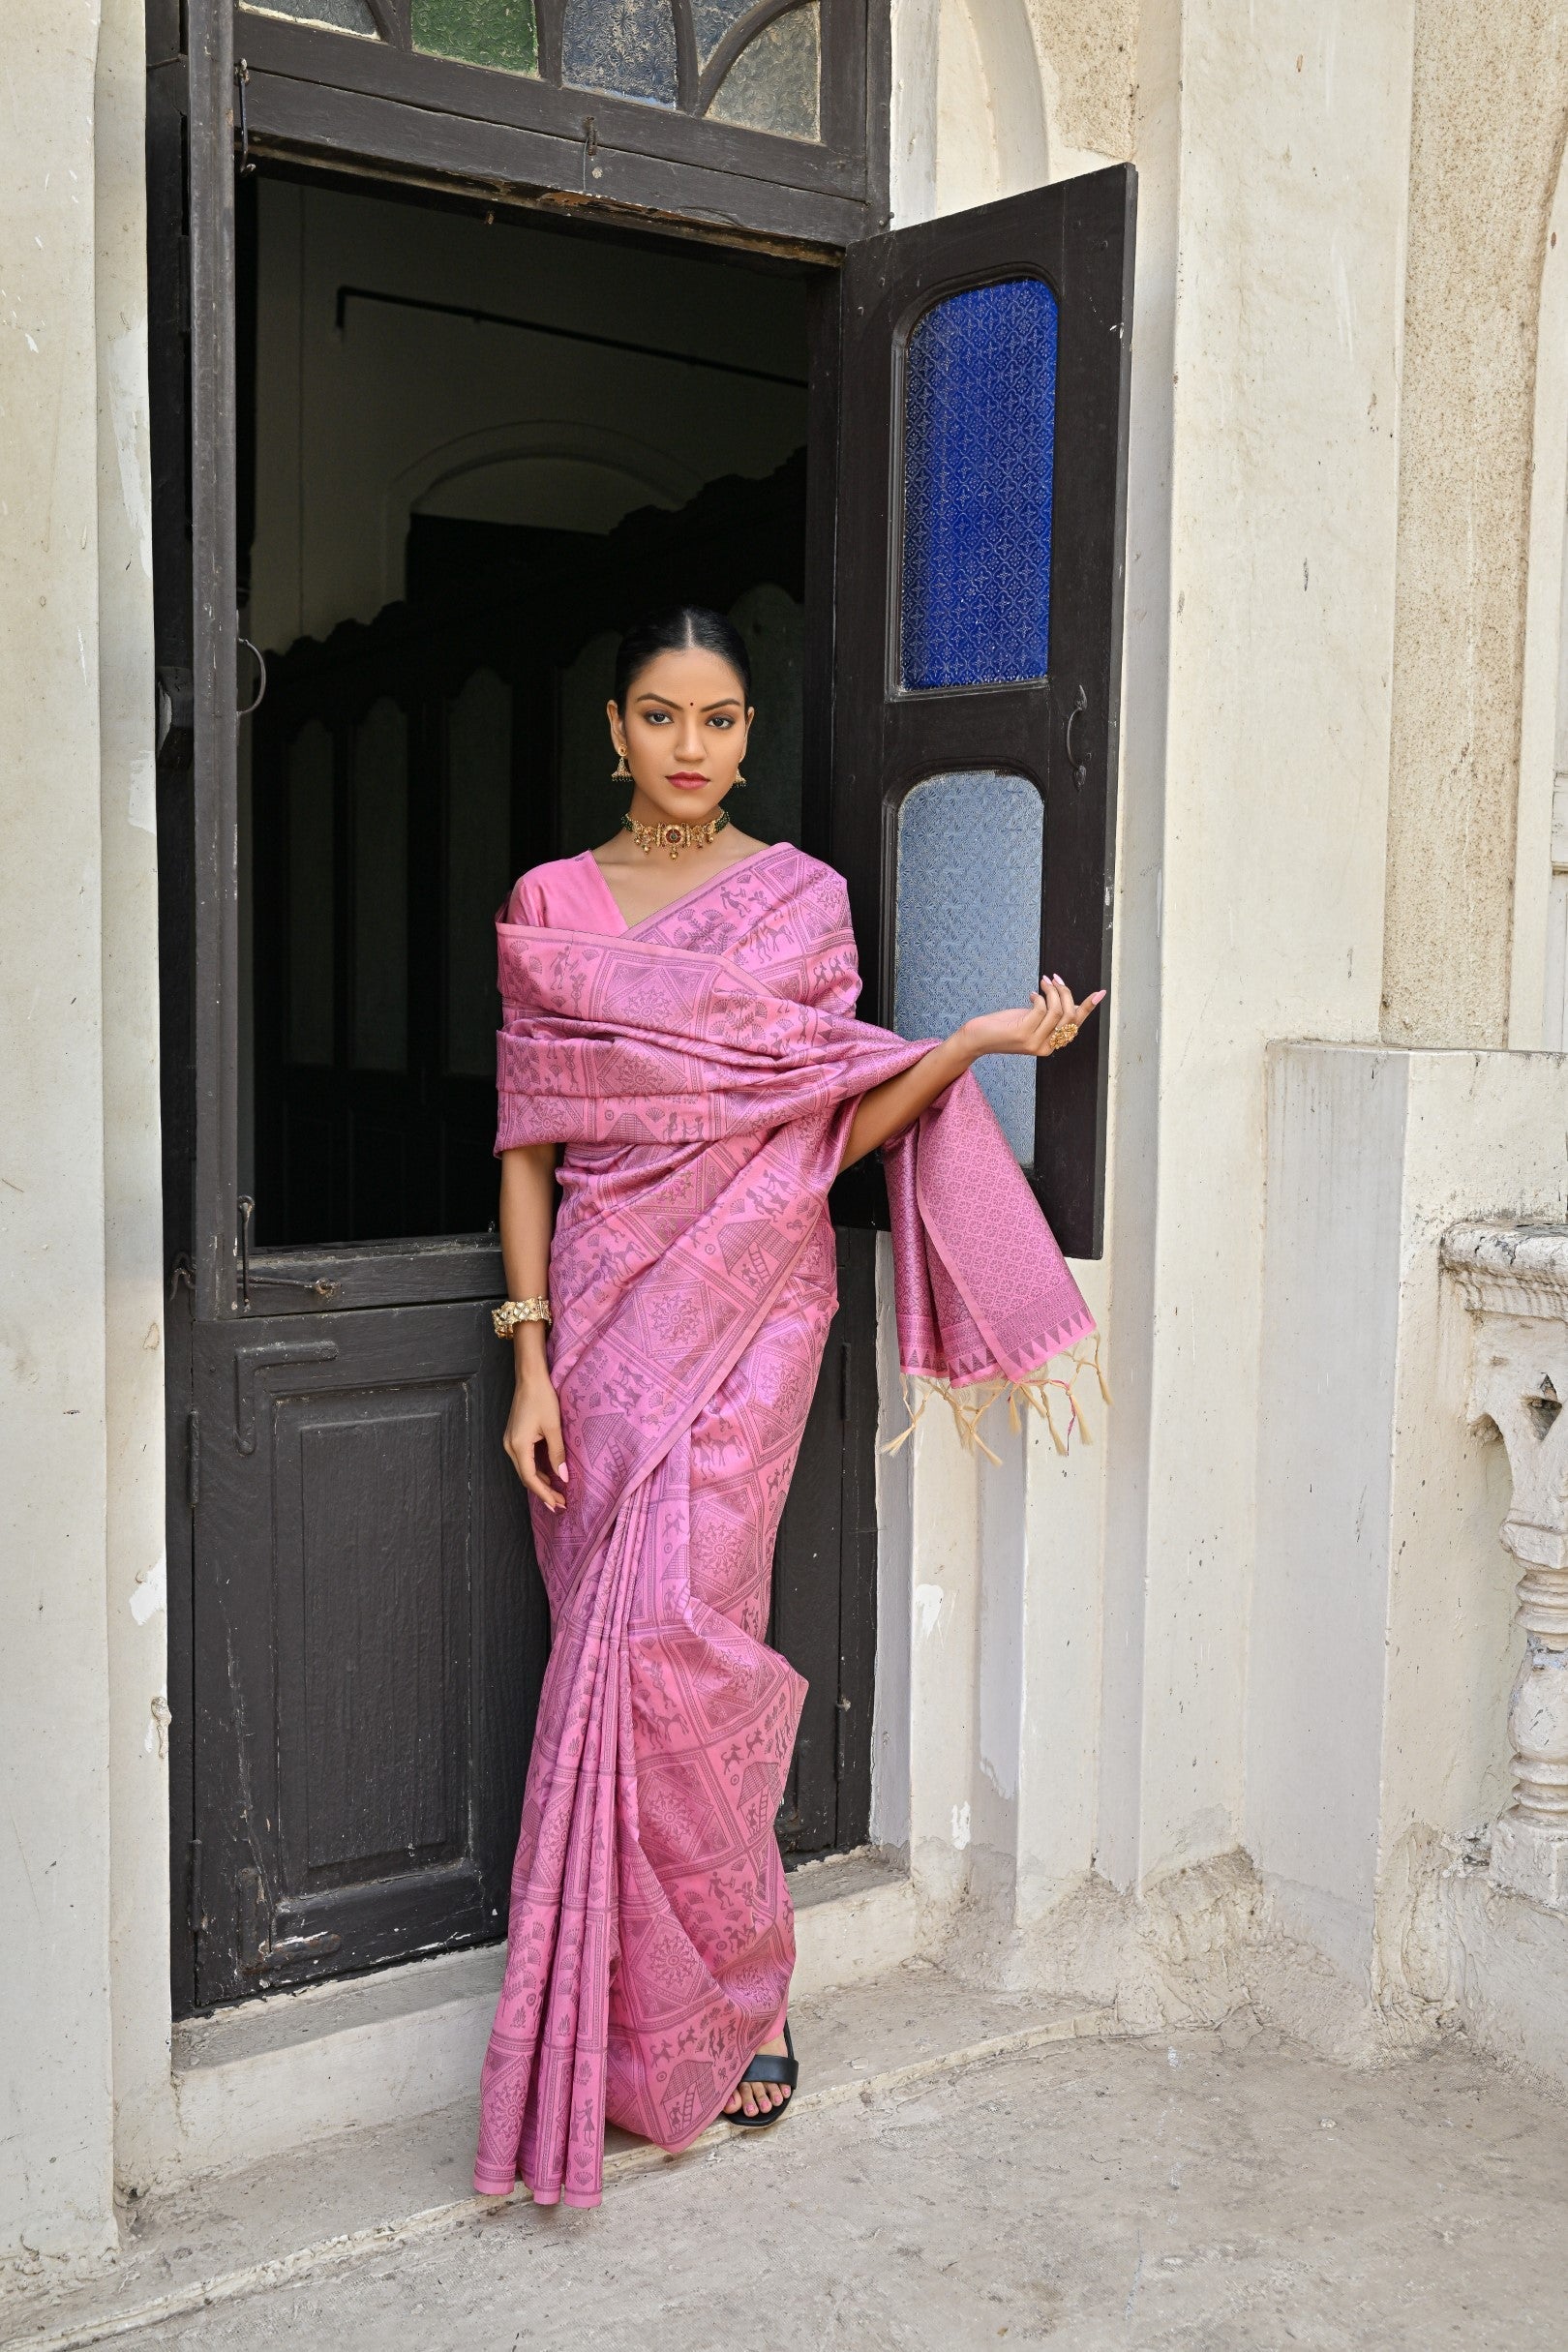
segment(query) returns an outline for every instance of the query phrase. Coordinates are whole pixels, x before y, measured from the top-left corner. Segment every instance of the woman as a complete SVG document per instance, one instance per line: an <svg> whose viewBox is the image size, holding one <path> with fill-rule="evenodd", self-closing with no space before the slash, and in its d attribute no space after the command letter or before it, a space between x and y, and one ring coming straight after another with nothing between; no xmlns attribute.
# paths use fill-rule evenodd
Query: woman
<svg viewBox="0 0 1568 2352"><path fill-rule="evenodd" d="M728 820L753 718L744 641L719 615L687 609L631 633L620 647L608 723L630 803L617 840L523 876L499 920L501 1235L518 1377L505 1446L527 1488L554 1622L514 1874L507 1970L484 2070L476 2191L504 2196L520 2171L537 2202L598 2203L606 2118L676 2152L722 2115L752 2127L777 2119L797 2079L786 2011L794 1955L792 1908L772 1829L804 1693L799 1675L764 1643L773 1538L837 1298L828 1190L842 1165L886 1146L904 1369L954 1386L1031 1377L1093 1325L970 1070L983 1052L1045 1055L1070 1041L1103 991L1078 1005L1059 976L1045 976L1027 1009L984 1015L938 1045L912 1044L852 1017L859 983L842 879L790 845L754 841Z"/></svg>

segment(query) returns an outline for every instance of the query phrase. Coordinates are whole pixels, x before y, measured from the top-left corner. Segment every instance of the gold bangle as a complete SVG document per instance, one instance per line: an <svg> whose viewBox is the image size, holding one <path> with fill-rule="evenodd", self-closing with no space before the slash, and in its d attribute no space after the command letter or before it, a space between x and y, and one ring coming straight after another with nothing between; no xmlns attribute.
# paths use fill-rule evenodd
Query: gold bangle
<svg viewBox="0 0 1568 2352"><path fill-rule="evenodd" d="M509 1300L492 1311L492 1319L497 1336L503 1339L511 1337L521 1324L539 1323L549 1326L553 1320L551 1306L547 1294L519 1300Z"/></svg>

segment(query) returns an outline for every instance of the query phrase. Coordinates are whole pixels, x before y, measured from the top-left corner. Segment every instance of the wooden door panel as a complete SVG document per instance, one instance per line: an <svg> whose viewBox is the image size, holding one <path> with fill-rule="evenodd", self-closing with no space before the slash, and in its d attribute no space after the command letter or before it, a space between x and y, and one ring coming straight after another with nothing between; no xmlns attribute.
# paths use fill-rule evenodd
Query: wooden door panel
<svg viewBox="0 0 1568 2352"><path fill-rule="evenodd" d="M549 1627L522 1491L500 1446L512 1371L480 1302L260 1318L197 1332L196 1375L200 1459L196 1535L196 1834L200 1864L197 2001L202 2005L504 1932L506 1891Z"/></svg>
<svg viewBox="0 0 1568 2352"><path fill-rule="evenodd" d="M466 1757L451 1733L462 1721L471 1575L466 1384L419 1381L403 1390L356 1391L280 1402L275 1420L275 1564L279 1616L280 1838L286 1885L302 1888L338 1885L385 1875L403 1860L456 1861L466 1849Z"/></svg>

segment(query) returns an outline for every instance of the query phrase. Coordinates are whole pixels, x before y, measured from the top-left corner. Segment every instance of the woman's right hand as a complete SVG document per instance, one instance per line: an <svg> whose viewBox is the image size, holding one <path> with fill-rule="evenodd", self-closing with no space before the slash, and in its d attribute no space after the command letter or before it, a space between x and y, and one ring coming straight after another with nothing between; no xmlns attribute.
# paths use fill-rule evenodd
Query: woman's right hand
<svg viewBox="0 0 1568 2352"><path fill-rule="evenodd" d="M548 1372L542 1368L519 1375L504 1438L504 1448L525 1486L554 1513L565 1508L566 1497L539 1467L540 1449L551 1471L563 1488L568 1482L558 1401Z"/></svg>

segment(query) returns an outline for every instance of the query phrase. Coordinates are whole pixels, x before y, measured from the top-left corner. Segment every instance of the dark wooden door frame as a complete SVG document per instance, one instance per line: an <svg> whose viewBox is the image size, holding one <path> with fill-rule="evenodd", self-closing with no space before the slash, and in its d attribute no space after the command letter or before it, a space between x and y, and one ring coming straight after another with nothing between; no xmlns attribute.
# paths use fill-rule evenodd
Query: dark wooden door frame
<svg viewBox="0 0 1568 2352"><path fill-rule="evenodd" d="M1110 982L1136 174L1121 165L870 239L851 250L840 277L844 381L838 552L834 799L829 856L848 880L870 1018L891 1025L898 806L917 782L947 772L993 769L1027 778L1043 800L1041 946L1085 992ZM913 327L947 296L1003 280L1036 279L1051 286L1058 308L1048 675L1014 684L906 689L898 659L903 507L902 429L906 355ZM1092 1259L1101 1254L1111 1024L1101 1018L1070 1056L1039 1066L1032 1184L1068 1253ZM879 1178L855 1170L843 1181L844 1214L880 1221Z"/></svg>
<svg viewBox="0 0 1568 2352"><path fill-rule="evenodd" d="M177 2014L196 2005L196 1954L204 1900L195 1774L194 1524L200 1494L200 1431L195 1402L196 1337L296 1303L308 1312L321 1280L335 1282L341 1308L431 1300L432 1252L416 1250L352 1251L258 1253L249 1297L241 1279L236 1076L238 1056L237 726L234 46L229 0L148 0L149 271L154 349L158 663L166 1232L170 1297L166 1400L169 1523L173 1996ZM674 166L658 191L622 176L588 201L602 221L830 260L885 213L886 41L870 42L868 69L873 167L859 200L727 174L705 197L697 164ZM829 271L810 293L808 544L802 818L807 846L827 846L833 663L830 573L836 492L839 304ZM511 166L486 143L494 127L453 117L444 133L460 151L410 173L401 149L412 109L380 99L371 106L327 93L337 130L325 147L278 136L273 144L297 162L322 157L387 184L410 176L457 193ZM840 1810L864 1816L875 1607L873 1481L858 1469L846 1494L842 1540L859 1564L839 1640L844 1673L864 1697L863 1756L840 1791ZM874 1348L852 1368L835 1357L844 1424L874 1431ZM581 188L580 155L571 174L488 192L531 203ZM870 1260L863 1259L851 1286L863 1291Z"/></svg>

